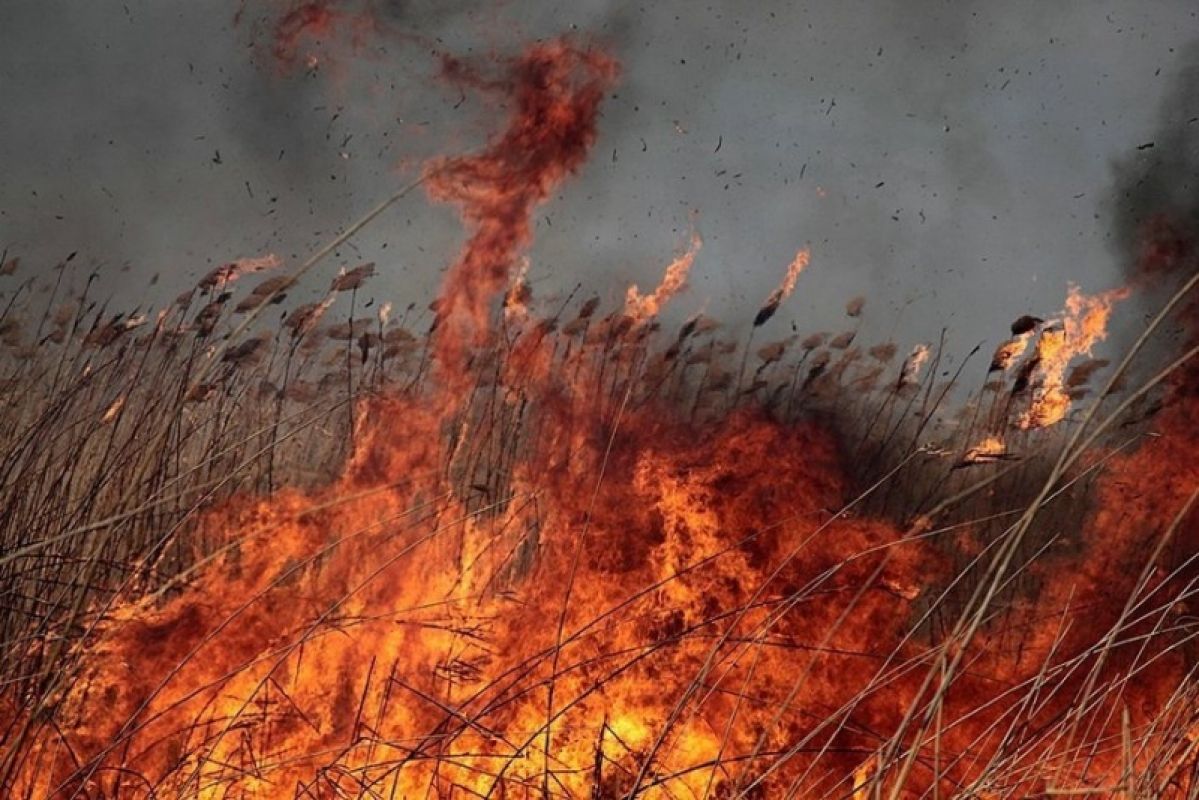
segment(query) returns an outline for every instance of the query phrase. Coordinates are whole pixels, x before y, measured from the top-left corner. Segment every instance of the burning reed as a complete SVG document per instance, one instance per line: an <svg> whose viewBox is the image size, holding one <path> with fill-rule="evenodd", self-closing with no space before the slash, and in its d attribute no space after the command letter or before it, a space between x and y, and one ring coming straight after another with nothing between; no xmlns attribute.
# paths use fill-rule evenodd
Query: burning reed
<svg viewBox="0 0 1199 800"><path fill-rule="evenodd" d="M1058 319L1020 321L989 364L967 358L947 377L944 345L855 344L858 331L740 344L705 316L665 330L656 315L682 288L699 239L668 268L659 289L608 309L596 298L543 310L522 276L531 213L584 161L615 65L602 53L559 40L531 48L494 81L459 72L465 82L511 93L512 119L483 151L430 164L425 182L433 198L457 204L469 235L430 314L357 316L356 294L376 265L343 270L320 301L291 308L274 330L251 319L295 286L290 272L242 289L242 273L283 267L267 260L219 269L157 317L111 311L93 299L91 281L6 310L0 587L4 590L1 784L10 797L995 797L1068 794L1187 797L1196 790L1199 714L1196 692L1196 373L1192 349L1120 396L1110 390L1129 366L1084 361L1117 294L1072 295ZM810 260L803 249L748 327L766 331ZM1099 376L1107 385L1078 420L1069 393ZM1194 261L1179 261L1183 286L1166 311L1177 311L1193 284ZM1136 420L1139 402L1159 402L1158 415ZM855 298L845 312L859 321L865 304Z"/></svg>

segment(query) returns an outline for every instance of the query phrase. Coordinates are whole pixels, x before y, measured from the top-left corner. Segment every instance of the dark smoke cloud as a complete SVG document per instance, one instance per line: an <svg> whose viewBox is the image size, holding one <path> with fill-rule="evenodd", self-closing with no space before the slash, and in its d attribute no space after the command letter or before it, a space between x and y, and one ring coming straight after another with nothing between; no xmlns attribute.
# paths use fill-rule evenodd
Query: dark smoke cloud
<svg viewBox="0 0 1199 800"><path fill-rule="evenodd" d="M1149 140L1141 145L1136 153L1115 165L1115 185L1112 199L1115 243L1121 260L1135 274L1145 272L1149 275L1195 266L1195 246L1199 231L1199 41L1187 46L1179 57L1179 66L1160 110L1156 129Z"/></svg>

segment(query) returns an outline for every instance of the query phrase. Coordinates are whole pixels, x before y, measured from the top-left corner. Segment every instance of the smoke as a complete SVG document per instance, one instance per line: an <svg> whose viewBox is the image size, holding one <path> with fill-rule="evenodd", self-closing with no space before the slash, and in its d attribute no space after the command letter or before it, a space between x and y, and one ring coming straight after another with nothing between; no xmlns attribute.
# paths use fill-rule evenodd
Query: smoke
<svg viewBox="0 0 1199 800"><path fill-rule="evenodd" d="M1116 163L1113 197L1115 243L1122 261L1135 277L1149 277L1176 270L1193 263L1195 236L1199 228L1199 41L1186 46L1179 60L1181 65L1160 108L1157 126L1151 139L1140 145L1135 154Z"/></svg>
<svg viewBox="0 0 1199 800"><path fill-rule="evenodd" d="M606 100L594 157L536 219L529 280L539 296L567 291L578 282L616 303L631 283L649 286L695 226L706 242L676 313L706 312L748 328L760 301L778 282L797 249L810 244L813 267L775 326L838 332L845 299L870 296L862 337L929 341L949 324L962 351L979 339L996 340L1016 314L1048 314L1059 307L1070 279L1095 292L1119 281L1110 249L1111 223L1095 206L1111 184L1107 166L1121 153L1158 159L1167 142L1144 131L1167 85L1179 83L1176 50L1191 9L1186 3L1097 7L847 3L807 9L786 2L632 5L600 0L557 6L514 0L494 5L410 0L343 0L329 5L351 16L369 12L380 36L348 24L302 41L303 49L329 57L315 69L274 65L272 33L282 15L302 4L268 0L223 4L165 3L79 4L14 0L0 10L8 116L0 134L6 181L0 182L0 245L41 271L72 250L105 264L109 289L132 306L170 298L215 263L275 251L286 260L301 258L416 172L427 157L479 147L498 111L487 99L434 78L440 53L479 63L513 55L522 43L570 32L598 43L622 64L622 80ZM343 260L376 260L383 266L374 290L399 304L429 301L462 239L453 211L415 199L354 240ZM157 294L144 285L155 272L163 274ZM1155 149L1134 150L1153 137Z"/></svg>
<svg viewBox="0 0 1199 800"><path fill-rule="evenodd" d="M730 188L752 170L757 177L730 195L756 198L747 209L712 199L720 197L710 182L698 190L677 188L680 197L735 212L700 221L705 240L716 247L716 263L736 277L756 304L765 295L753 325L778 324L776 313L808 259L777 258L773 250L784 239L791 255L803 230L819 221L829 231L813 242L814 265L836 270L848 254L886 247L875 255L887 262L901 247L920 248L905 227L863 223L930 174L990 209L1017 201L1020 180L1005 173L1002 152L974 140L994 137L971 110L969 93L950 85L924 92L912 105L890 97L890 110L913 108L917 140L966 127L930 149L932 156L901 178L897 194L863 196L861 184L886 187L880 174L892 158L911 166L911 150L894 155L883 131L876 139L862 133L877 108L878 90L926 79L940 70L917 58L924 66L905 75L891 74L865 93L838 82L838 93L821 99L825 111L814 120L804 108L791 121L795 134L847 136L846 154L883 145L882 157L867 162L872 178L856 173L859 163L830 158L812 171L833 180L807 205L788 186L795 162L753 150L756 130L730 124L733 94L746 85L745 76L727 68L699 71L694 93L720 100L709 115L701 106L661 104L650 119L639 116L648 99L671 94L679 87L665 79L660 87L640 77L628 89L611 89L615 66L599 51L537 44L508 77L486 78L496 72L455 67L455 75L476 86L509 81L506 115L511 125L471 156L433 162L428 183L433 197L456 202L467 225L467 243L445 280L437 332L440 361L464 372L423 401L416 395L373 402L344 478L308 498L294 491L213 518L216 534L241 537L236 557L201 575L185 591L157 608L122 608L71 702L82 708L103 697L107 714L81 714L71 734L80 762L65 763L64 779L83 783L126 752L142 754L145 773L184 785L195 776L236 782L258 780L240 744L255 740L227 735L260 723L249 718L255 706L281 705L270 697L274 672L295 674L287 697L297 714L274 718L264 710L261 725L279 753L300 753L281 768L350 776L359 768L360 719L352 709L387 707L392 681L372 683L377 653L397 654L390 671L417 686L412 695L437 698L443 679L458 704L461 684L482 687L446 717L447 705L408 704L395 716L395 723L376 725L379 741L419 743L400 757L420 771L415 787L443 764L423 757L450 741L489 759L493 750L506 758L498 777L467 761L472 780L496 785L510 769L519 783L541 773L519 773L528 744L507 745L532 729L558 757L569 753L569 780L589 781L585 766L601 756L609 729L620 734L625 775L636 775L633 785L607 794L635 794L651 763L665 775L693 776L692 763L711 766L724 758L750 765L765 745L789 747L821 732L826 718L836 723L836 741L815 740L817 760L827 752L845 762L832 774L855 775L861 757L877 749L877 731L888 737L904 707L915 707L924 691L886 669L894 659L918 665L927 660L921 646L908 651L908 625L936 560L925 537L900 538L899 530L857 514L827 513L845 502L833 440L807 428L781 425L749 413L717 417L728 424L709 437L640 403L614 403L624 382L658 367L670 375L670 360L642 362L636 332L579 313L583 329L553 337L551 325L530 325L512 355L490 365L484 358L467 365L464 349L487 322L494 300L514 270L524 278L526 249L541 266L541 275L571 281L581 266L635 251L618 235L599 237L590 250L588 234L625 214L639 214L645 200L617 190L624 175L614 165L631 161L642 168L659 161L668 166L690 165L678 177L717 178ZM356 40L356 22L315 16L289 27L282 67L259 68L250 86L284 93L252 113L234 103L212 161L218 167L244 162L246 169L265 169L278 141L272 124L261 128L252 120L264 113L264 120L292 120L305 130L282 140L301 152L301 163L276 173L312 197L329 202L309 210L319 237L336 213L360 196L348 119L386 108L377 131L415 133L423 125L395 119L395 98L386 92L376 105L362 104L364 76L391 64L379 46ZM1114 518L1098 529L1107 535L1091 537L1078 596L1065 580L1050 583L1054 604L1040 607L1035 601L1027 618L1038 625L1021 634L1011 672L1001 672L1009 643L982 641L972 666L983 686L972 690L973 674L956 683L953 694L946 694L949 729L982 711L981 719L947 750L971 754L975 745L1007 721L999 714L1009 689L1032 681L1039 696L1049 673L1038 661L1057 651L1057 609L1085 608L1088 620L1112 621L1094 609L1119 610L1120 600L1102 602L1115 570L1121 580L1134 577L1129 554L1143 550L1139 540L1113 552L1102 545L1128 527ZM814 357L800 391L805 392L823 373L836 387L852 363L849 348L857 331L845 331ZM1138 711L1138 728L1155 718L1182 667L1158 667L1169 681L1147 681L1139 671L1127 703ZM900 367L893 396L912 391L924 370L940 370L940 357L918 344ZM1052 721L1064 718L1051 691L1050 702L1012 718L1009 730L1032 729L1054 741ZM539 549L538 580L529 580L515 605L509 592L499 590L516 571L514 554ZM1159 508L1168 508L1194 482L1178 465L1192 464L1193 446L1160 460L1174 481ZM662 747L680 709L702 694L709 705L680 744ZM651 223L622 225L626 236L641 231L677 237L683 212L673 207ZM486 599L475 606L478 613L424 618L430 598ZM157 128L164 140L184 146L181 122L205 124L205 116L185 109ZM763 631L777 629L785 647L769 647L748 661L739 656L741 642L762 641ZM758 290L754 258L771 267L769 288L790 259L789 279L769 294ZM494 116L502 100L463 92L449 109L469 106ZM945 201L932 210L945 231L966 223L970 215ZM1098 622L1083 635L1075 625L1066 655L1087 658ZM680 287L692 253L670 270L663 288L651 295L656 313L657 298ZM775 603L775 583L789 613L774 616L762 629L756 616L760 603ZM818 671L803 667L806 695L786 689L800 659L822 659ZM1114 494L1104 507L1125 512L1141 496L1143 504L1162 494ZM709 689L707 679L722 674L742 689L734 700ZM348 166L320 191L331 147ZM860 10L845 17L871 34L895 20L873 20ZM778 764L817 774L806 753L792 750ZM253 41L276 16L262 10L262 17L238 24ZM705 375L697 388L725 396L732 378ZM474 497L481 492L497 499L491 514L472 521ZM333 289L356 288L373 267L361 266L335 282ZM940 30L946 37L973 36L973 25L963 16ZM203 741L191 752L171 738L176 731L203 732ZM535 214L544 211L548 248L533 248ZM774 343L758 351L763 368L780 360L785 343ZM667 50L677 45L694 61L698 43L690 36L677 43L659 31ZM851 596L866 604L859 617L844 616L836 603ZM428 519L408 523L409 511L433 503L429 535L421 533ZM377 25L398 25L410 6L389 7ZM514 443L511 466L491 460L499 442ZM612 146L611 158L583 161L592 145ZM352 621L356 630L348 637L314 635ZM201 220L235 223L237 214L218 208ZM309 113L327 119L322 137L304 124ZM428 42L427 34L404 31L389 42ZM459 412L458 433L447 434L445 407ZM295 602L299 572L319 562L306 579L302 601ZM978 231L963 232L957 248L979 247ZM706 631L712 624L728 625L713 650ZM495 389L492 396L467 390L469 377ZM1048 221L1034 233L1060 237L1060 226ZM723 643L737 643L727 661L714 661ZM609 91L619 107L608 117L600 117ZM748 765L733 786L759 781ZM777 38L766 37L771 61L782 51ZM562 264L555 270L543 261L559 247ZM668 750L688 757L675 768L664 758ZM459 538L454 544L435 543L439 530ZM732 14L732 4L709 9L719 19ZM584 425L580 420L611 420L611 436L605 427ZM955 42L940 45L938 55L962 52ZM612 671L604 661L637 653ZM856 710L841 719L826 712L841 706ZM983 452L994 458L1008 454L1001 443ZM744 254L747 264L721 263L730 254ZM581 636L603 620L602 638ZM428 243L427 231L418 226L410 240ZM373 177L376 186L396 179L390 171ZM329 498L363 498L364 504L326 502ZM956 299L974 314L980 308L971 298ZM560 607L558 631L544 623ZM678 338L681 343L700 323L696 317ZM461 41L447 42L443 52L462 52ZM858 656L887 654L883 666ZM779 222L800 210L802 225ZM737 62L737 47L721 54L725 62ZM361 764L374 767L373 741ZM444 153L447 143L436 139L425 146ZM629 720L643 729L636 739L629 736ZM581 174L577 185L561 182L568 173ZM1111 733L1101 721L1096 745ZM662 182L661 172L648 172L643 180ZM848 316L856 320L863 304L855 302ZM435 82L428 95L445 103ZM957 126L958 103L969 123ZM996 301L1005 322L1015 315ZM820 547L806 546L827 528ZM699 677L670 686L669 677ZM347 383L353 385L353 366L346 360ZM536 693L548 685L548 701L543 704ZM973 758L961 781L973 780ZM376 164L389 159L385 148L376 153ZM967 273L977 287L986 285L974 272ZM770 232L778 225L785 233L777 241ZM977 764L997 763L981 752ZM813 102L796 91L797 105ZM875 707L874 690L886 687ZM348 47L358 59L341 59ZM148 215L155 209L148 203L138 210ZM364 362L369 338L361 338ZM464 128L466 125L438 126L437 130Z"/></svg>
<svg viewBox="0 0 1199 800"><path fill-rule="evenodd" d="M1114 220L1113 241L1118 258L1133 285L1145 289L1146 302L1155 311L1163 296L1175 291L1179 283L1199 270L1199 145L1199 42L1193 42L1184 48L1179 58L1180 66L1160 107L1153 136L1142 144L1134 154L1114 164L1115 181L1109 202ZM1171 378L1173 391L1165 403L1182 403L1161 423L1177 431L1187 447L1191 447L1194 408L1187 410L1187 398L1199 394L1199 367L1193 360ZM1172 356L1199 340L1199 302L1193 290L1171 322L1172 334L1155 342L1154 349Z"/></svg>

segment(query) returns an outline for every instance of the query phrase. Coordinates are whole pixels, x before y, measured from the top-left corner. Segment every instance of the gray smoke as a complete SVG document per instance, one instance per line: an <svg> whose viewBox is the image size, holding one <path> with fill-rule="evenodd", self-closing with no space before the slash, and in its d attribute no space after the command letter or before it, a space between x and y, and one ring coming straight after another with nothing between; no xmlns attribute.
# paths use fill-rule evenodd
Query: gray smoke
<svg viewBox="0 0 1199 800"><path fill-rule="evenodd" d="M43 270L74 249L82 266L102 261L109 290L131 306L168 300L217 262L274 251L294 263L416 173L424 157L473 148L502 124L503 108L437 81L434 49L480 61L515 52L528 40L571 32L612 49L624 66L623 82L606 105L600 140L590 163L539 216L531 272L537 294L560 294L579 282L614 305L630 281L652 285L694 225L705 238L689 291L674 307L680 317L702 308L746 328L798 247L810 242L814 260L794 295L761 334L852 327L841 311L850 297L867 295L861 339L934 340L946 324L959 351L1001 338L1012 317L1059 309L1070 279L1095 292L1119 283L1123 265L1109 244L1127 233L1110 211L1111 164L1168 153L1156 112L1172 85L1185 85L1183 47L1196 19L1190 2L854 2L820 4L664 1L641 6L609 0L554 4L520 0L499 4L392 0L373 4L397 36L375 40L314 72L282 75L269 64L268 28L286 2L250 2L235 27L236 2L9 0L0 6L0 165L0 247L22 256L28 270ZM382 272L371 291L398 304L429 301L461 237L453 212L415 197L356 239L306 290L315 296L338 265L376 259ZM1159 186L1144 182L1130 201L1157 196Z"/></svg>

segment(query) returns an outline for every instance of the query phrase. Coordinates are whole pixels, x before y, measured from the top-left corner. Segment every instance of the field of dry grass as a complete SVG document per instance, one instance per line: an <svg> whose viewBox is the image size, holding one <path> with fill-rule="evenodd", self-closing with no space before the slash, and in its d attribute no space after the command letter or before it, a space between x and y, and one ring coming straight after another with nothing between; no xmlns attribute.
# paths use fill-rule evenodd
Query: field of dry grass
<svg viewBox="0 0 1199 800"><path fill-rule="evenodd" d="M1120 518L1135 545L1099 554L1091 537L1107 523L1101 504L1147 440L1189 435L1140 419L1169 399L1194 349L1160 371L1133 348L1124 363L1100 373L1091 399L1080 379L1073 387L1078 410L1058 427L1021 431L1014 424L1030 400L1016 370L988 370L976 352L951 374L939 368L944 342L917 371L888 344L863 348L852 340L862 301L848 307L845 333L741 344L704 316L672 332L573 298L543 318L519 303L502 311L494 343L471 356L469 397L449 420L412 424L412 436L434 436L436 485L455 498L437 511L508 523L521 486L536 494L546 440L585 450L607 440L607 456L582 451L575 457L604 471L623 425L644 426L643 414L662 415L700 440L750 414L780 431L815 427L832 436L846 499L820 526L878 519L899 537L844 551L803 587L786 589L744 635L739 625L772 588L773 576L707 611L729 621L713 645L702 623L679 633L713 649L665 689L654 735L616 755L603 742L617 730L601 719L593 774L544 784L490 773L491 790L565 796L686 796L696 790L689 771L703 770L712 796L774 796L782 790L848 796L1009 796L1037 786L1047 794L1193 797L1199 737L1194 651L1194 568L1192 504L1164 491L1153 519ZM180 602L199 578L253 563L221 509L290 489L307 491L323 506L355 503L409 476L377 473L396 439L380 435L379 413L437 402L430 353L435 314L358 308L355 293L374 271L368 264L334 278L326 302L293 307L280 299L292 281L243 263L216 270L156 317L115 309L98 300L93 277L65 262L45 276L5 277L0 497L4 782L12 796L347 796L351 783L312 771L312 782L252 789L226 774L210 785L174 782L156 766L136 780L96 770L137 758L102 747L47 783L38 776L49 748L70 746L92 653L133 610ZM878 670L843 676L848 700L821 725L778 741L763 730L752 748L729 734L715 758L665 773L672 726L685 724L698 693L737 676L745 699L756 684L740 659L840 570L857 576L819 640L828 646L845 626L873 624L856 613L879 586L903 605L900 628L880 641ZM545 521L542 543L522 537L488 579L491 592L520 594L542 558L573 584L582 540L551 543ZM1125 596L1105 596L1083 581L1084 608L1041 602L1072 577L1072 557L1080 574L1099 567L1132 571ZM868 752L857 742L841 753L856 707L876 702L895 681L897 709ZM948 678L1004 663L1013 671L971 703ZM802 681L782 692L775 675L761 687L780 715L803 700ZM422 777L437 797L471 792L461 780ZM896 577L890 571L915 541L928 561ZM567 605L563 605L551 675L558 675ZM359 796L389 796L381 781L357 784ZM862 573L849 568L877 548L887 553ZM469 570L459 542L452 563L464 584ZM1162 683L1153 693L1132 692L1140 675ZM378 666L372 653L358 691L367 692ZM1104 624L1071 641L1087 613ZM998 432L1003 448L979 452L977 443ZM355 761L360 775L393 759ZM591 431L586 440L560 435L562 426ZM320 616L304 637L339 624ZM408 419L401 414L384 426L403 435ZM544 655L512 653L515 668ZM945 735L954 727L971 732L968 743ZM459 624L453 636L487 638ZM971 392L968 380L982 374L990 381ZM1048 644L1041 614L1054 617ZM1123 388L1102 402L1123 372ZM1194 462L1174 468L1193 476Z"/></svg>
<svg viewBox="0 0 1199 800"><path fill-rule="evenodd" d="M993 351L958 352L950 334L912 349L861 338L870 298L849 300L841 331L776 333L810 253L802 248L751 319L663 323L661 311L683 287L701 242L695 234L653 290L629 286L621 304L589 295L535 298L524 273L535 213L586 160L619 65L603 51L568 38L536 42L490 77L453 61L446 77L473 91L502 92L509 123L475 153L444 157L297 267L266 257L221 265L163 310L116 307L80 258L47 267L0 259L0 793L12 798L807 798L1199 797L1199 400L1197 266L1186 214L1127 220L1145 239L1130 259L1128 284L1091 296L1072 286L1059 313L1017 318ZM340 246L418 187L458 209L467 235L435 298L400 309L362 297L377 265L344 263ZM1135 314L1139 302L1151 313L1138 337L1095 359L1112 314ZM323 288L310 304L287 295Z"/></svg>

